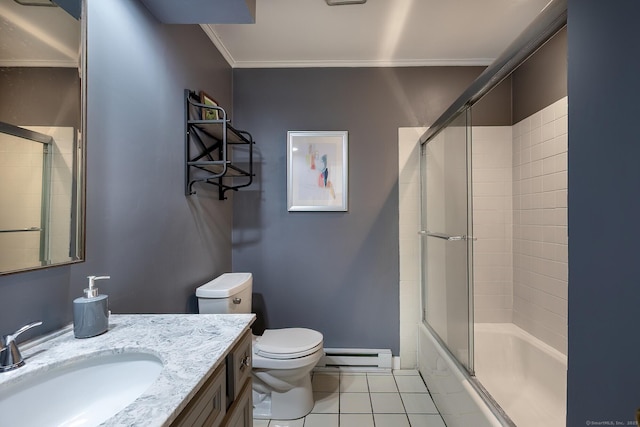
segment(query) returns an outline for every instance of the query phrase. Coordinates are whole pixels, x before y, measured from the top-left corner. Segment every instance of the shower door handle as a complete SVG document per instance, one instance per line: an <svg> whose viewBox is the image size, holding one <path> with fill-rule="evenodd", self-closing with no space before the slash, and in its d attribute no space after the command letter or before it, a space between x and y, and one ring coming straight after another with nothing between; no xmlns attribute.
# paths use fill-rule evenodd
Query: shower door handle
<svg viewBox="0 0 640 427"><path fill-rule="evenodd" d="M28 227L30 228L12 229L6 229L0 230L0 233L6 233L21 232L40 231L42 230L38 227Z"/></svg>
<svg viewBox="0 0 640 427"><path fill-rule="evenodd" d="M472 236L461 235L459 236L453 236L443 233L439 233L422 230L417 233L429 237L433 237L449 241L459 241L474 240L478 240Z"/></svg>

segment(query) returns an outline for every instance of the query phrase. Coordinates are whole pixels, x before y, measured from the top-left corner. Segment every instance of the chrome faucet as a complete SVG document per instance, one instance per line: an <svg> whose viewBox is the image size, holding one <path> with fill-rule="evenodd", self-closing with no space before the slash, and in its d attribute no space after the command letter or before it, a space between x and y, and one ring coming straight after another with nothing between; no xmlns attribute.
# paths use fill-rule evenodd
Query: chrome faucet
<svg viewBox="0 0 640 427"><path fill-rule="evenodd" d="M15 341L18 336L24 332L36 326L42 325L42 321L38 321L25 325L12 334L7 335L0 339L0 372L7 372L22 366L25 364L24 360Z"/></svg>

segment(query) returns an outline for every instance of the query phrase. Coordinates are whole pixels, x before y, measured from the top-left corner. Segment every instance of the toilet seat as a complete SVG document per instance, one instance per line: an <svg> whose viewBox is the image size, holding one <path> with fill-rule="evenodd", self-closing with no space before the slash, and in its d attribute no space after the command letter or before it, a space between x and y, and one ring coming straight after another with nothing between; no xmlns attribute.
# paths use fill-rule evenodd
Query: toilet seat
<svg viewBox="0 0 640 427"><path fill-rule="evenodd" d="M323 341L323 335L319 332L310 329L302 328L286 328L282 329L270 329L265 330L262 336L256 337L253 347L253 353L264 358L275 359L294 359L304 357L312 354L322 349Z"/></svg>
<svg viewBox="0 0 640 427"><path fill-rule="evenodd" d="M264 357L254 353L252 357L252 366L255 372L258 372L264 370L278 370L282 372L304 368L308 366L310 371L324 355L324 350L321 348L315 352L303 357L288 359L276 359Z"/></svg>

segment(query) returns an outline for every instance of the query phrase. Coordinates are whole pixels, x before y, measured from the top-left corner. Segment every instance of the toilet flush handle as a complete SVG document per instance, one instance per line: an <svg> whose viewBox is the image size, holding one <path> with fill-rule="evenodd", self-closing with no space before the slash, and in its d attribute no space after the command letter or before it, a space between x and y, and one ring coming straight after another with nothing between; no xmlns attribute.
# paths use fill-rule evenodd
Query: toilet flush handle
<svg viewBox="0 0 640 427"><path fill-rule="evenodd" d="M240 304L242 300L241 298L235 297L237 298L233 298L232 302L235 304Z"/></svg>

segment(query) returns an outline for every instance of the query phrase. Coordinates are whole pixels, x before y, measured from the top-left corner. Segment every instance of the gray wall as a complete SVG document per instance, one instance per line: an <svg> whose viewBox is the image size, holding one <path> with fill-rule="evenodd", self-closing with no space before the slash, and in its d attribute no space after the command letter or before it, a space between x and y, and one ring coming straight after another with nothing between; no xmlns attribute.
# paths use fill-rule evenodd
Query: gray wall
<svg viewBox="0 0 640 427"><path fill-rule="evenodd" d="M548 106L567 95L567 29L564 27L514 71L472 107L472 126L510 126Z"/></svg>
<svg viewBox="0 0 640 427"><path fill-rule="evenodd" d="M567 31L566 26L554 36L512 73L513 109L513 123L516 123L548 106L567 95Z"/></svg>
<svg viewBox="0 0 640 427"><path fill-rule="evenodd" d="M495 87L476 103L473 106L471 114L471 122L472 126L510 126L513 124L512 117L512 78L510 74L499 84Z"/></svg>
<svg viewBox="0 0 640 427"><path fill-rule="evenodd" d="M640 59L637 54L640 44L637 32L640 2L633 0L606 2L598 0L569 0L568 32L569 152L569 323L568 375L568 426L584 426L589 421L616 421L626 424L635 419L635 411L640 405L638 390L640 371L638 367L640 344L637 335L639 320L638 303L640 299L638 248L640 237L640 198L637 193L640 181L638 130L638 106Z"/></svg>
<svg viewBox="0 0 640 427"><path fill-rule="evenodd" d="M135 0L89 0L89 28L87 166L87 199L86 262L77 265L0 277L0 333L7 333L33 319L43 319L47 324L36 333L59 328L71 320L72 299L80 295L90 274L111 274L112 280L100 284L101 291L110 295L110 307L114 313L175 312L195 312L196 306L193 291L197 285L231 268L231 243L232 201L218 201L216 192L200 188L197 196L185 197L183 171L184 88L206 90L226 108L232 108L231 69L198 26L161 26L141 3Z"/></svg>
<svg viewBox="0 0 640 427"><path fill-rule="evenodd" d="M256 141L258 170L257 183L234 197L233 270L254 273L255 307L270 328L297 326L314 328L324 333L326 347L352 347L391 348L396 356L399 348L398 149L398 127L429 125L483 69L479 67L429 67L425 68L273 69L234 69L234 125L251 131ZM286 212L286 134L287 130L347 130L349 134L349 211L345 213Z"/></svg>
<svg viewBox="0 0 640 427"><path fill-rule="evenodd" d="M80 107L80 81L77 68L46 68L0 67L0 116L0 120L16 125L47 126L72 126L79 129Z"/></svg>

